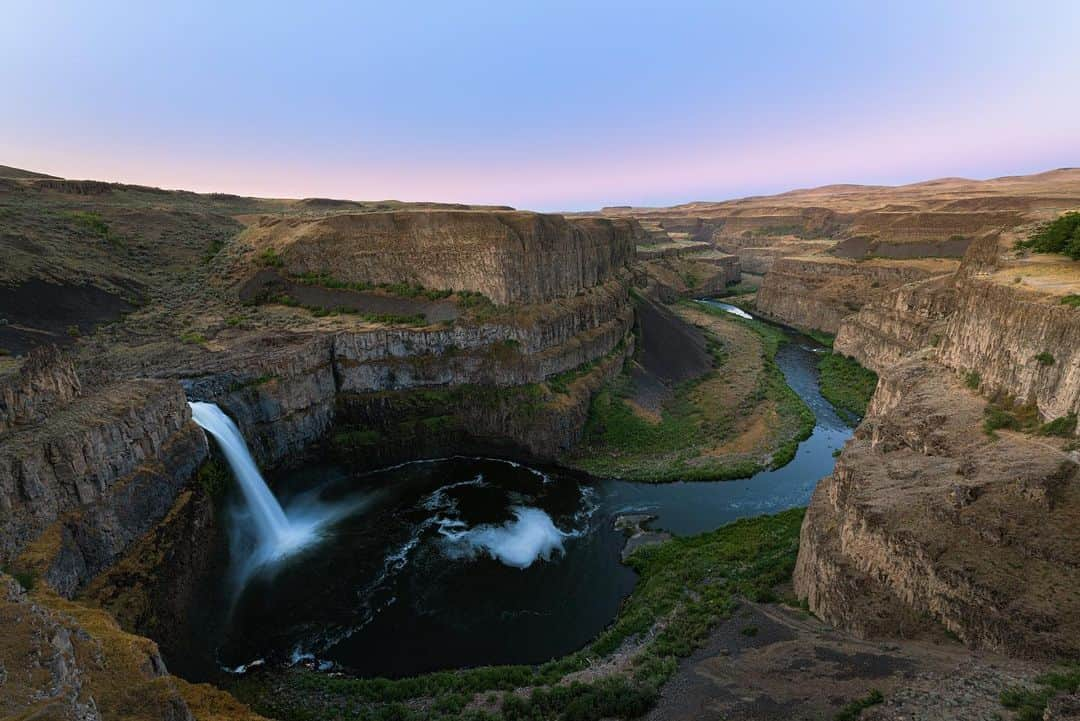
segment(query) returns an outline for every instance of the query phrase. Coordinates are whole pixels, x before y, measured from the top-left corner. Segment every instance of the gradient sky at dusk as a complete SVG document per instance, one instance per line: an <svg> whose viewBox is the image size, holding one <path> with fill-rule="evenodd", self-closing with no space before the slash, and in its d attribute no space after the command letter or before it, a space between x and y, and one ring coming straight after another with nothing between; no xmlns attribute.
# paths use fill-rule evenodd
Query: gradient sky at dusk
<svg viewBox="0 0 1080 721"><path fill-rule="evenodd" d="M608 204L662 204L727 198L835 182L900 183L942 176L989 177L1080 165L1080 1L1012 2L585 2L203 2L151 2L6 0L0 25L0 76L3 80L0 163L71 177L276 197L332 197L501 203L544 210L593 208Z"/></svg>

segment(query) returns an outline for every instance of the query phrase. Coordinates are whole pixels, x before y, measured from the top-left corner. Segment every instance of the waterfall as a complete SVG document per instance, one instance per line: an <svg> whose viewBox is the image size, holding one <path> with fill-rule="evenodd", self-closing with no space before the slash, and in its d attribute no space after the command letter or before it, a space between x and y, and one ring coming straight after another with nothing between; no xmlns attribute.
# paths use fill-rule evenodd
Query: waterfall
<svg viewBox="0 0 1080 721"><path fill-rule="evenodd" d="M216 404L203 402L189 402L194 422L216 439L240 486L254 526L257 546L257 556L263 560L269 560L282 555L303 545L312 538L312 528L307 524L293 525L262 477L241 433L236 425Z"/></svg>

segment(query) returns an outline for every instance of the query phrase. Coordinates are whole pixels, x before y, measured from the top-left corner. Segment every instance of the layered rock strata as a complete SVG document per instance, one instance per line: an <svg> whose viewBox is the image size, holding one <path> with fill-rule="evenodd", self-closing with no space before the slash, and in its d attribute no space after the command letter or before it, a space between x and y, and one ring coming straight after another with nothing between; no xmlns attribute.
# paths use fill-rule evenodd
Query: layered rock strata
<svg viewBox="0 0 1080 721"><path fill-rule="evenodd" d="M797 592L808 599L811 609L827 621L866 635L895 635L935 621L972 646L1035 658L1075 657L1080 651L1080 597L1074 592L1080 583L1080 483L1075 456L1032 436L1002 431L993 439L980 431L985 401L923 353L883 374L867 416L844 451L833 474L820 483L808 508L794 580Z"/></svg>
<svg viewBox="0 0 1080 721"><path fill-rule="evenodd" d="M882 297L891 290L908 283L956 271L957 262L944 260L924 260L913 263L894 261L857 261L819 257L779 258L766 276L757 295L756 306L763 314L790 325L836 333L845 318L857 312L865 305Z"/></svg>
<svg viewBox="0 0 1080 721"><path fill-rule="evenodd" d="M428 288L466 290L483 293L497 303L539 303L572 296L582 289L602 285L633 259L637 241L645 235L635 220L588 217L569 219L559 216L524 212L424 211L332 215L316 219L296 218L264 218L243 235L258 253L274 252L286 272L297 275L330 273L342 281L368 283L414 283Z"/></svg>

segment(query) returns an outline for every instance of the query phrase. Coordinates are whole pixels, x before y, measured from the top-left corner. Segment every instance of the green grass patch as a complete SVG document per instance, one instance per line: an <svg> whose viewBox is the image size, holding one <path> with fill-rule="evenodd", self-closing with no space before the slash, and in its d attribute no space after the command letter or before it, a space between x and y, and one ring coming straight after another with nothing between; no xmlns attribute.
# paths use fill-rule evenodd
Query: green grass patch
<svg viewBox="0 0 1080 721"><path fill-rule="evenodd" d="M871 689L866 696L855 700L845 705L834 717L834 721L854 721L860 717L863 711L872 706L880 704L884 701L884 697L882 693L876 689Z"/></svg>
<svg viewBox="0 0 1080 721"><path fill-rule="evenodd" d="M865 415L867 407L876 387L878 379L877 374L865 368L855 360L837 353L831 352L823 355L819 362L820 386L822 395L843 414L851 417L860 418Z"/></svg>
<svg viewBox="0 0 1080 721"><path fill-rule="evenodd" d="M711 341L709 348L719 368L674 389L674 396L663 405L658 423L636 414L628 402L634 391L632 379L626 372L605 385L593 398L582 441L568 462L594 475L655 482L682 480L729 480L748 477L765 468L778 468L793 460L799 443L810 435L816 422L812 411L788 385L774 358L780 346L788 341L788 336L779 328L757 320L742 319L707 304L685 301L689 307L723 318L727 322L744 324L756 333L762 341L763 366L754 391L738 408L720 412L701 389L704 384L721 382L726 355L719 343ZM747 415L766 402L773 403L781 420L773 435L775 445L768 463L762 463L760 454L726 457L704 455L732 433L735 416L732 411Z"/></svg>
<svg viewBox="0 0 1080 721"><path fill-rule="evenodd" d="M267 267L282 268L285 263L283 258L272 248L265 248L257 257L261 264Z"/></svg>
<svg viewBox="0 0 1080 721"><path fill-rule="evenodd" d="M640 716L655 703L661 687L676 670L678 660L704 645L711 631L737 609L739 596L762 602L774 601L773 588L790 577L794 567L804 509L795 509L775 515L741 520L710 532L638 549L627 561L640 574L639 582L612 625L582 651L537 666L509 665L432 673L404 679L356 679L330 676L307 670L251 676L238 682L231 690L260 713L284 721L307 721L311 719L378 719L458 721L477 718L464 707L476 695L500 702L493 713L482 718L503 721L535 720L592 721L607 718L631 719ZM566 676L612 654L630 640L639 644L628 670L587 682L560 683ZM517 689L528 689L523 697L512 693ZM661 619L666 623L650 636Z"/></svg>
<svg viewBox="0 0 1080 721"><path fill-rule="evenodd" d="M1080 688L1080 663L1073 663L1034 678L1034 687L1017 686L1006 689L1000 695L1001 705L1014 712L1013 721L1042 721L1046 707L1051 699L1058 695L1077 693Z"/></svg>
<svg viewBox="0 0 1080 721"><path fill-rule="evenodd" d="M114 247L124 248L124 240L112 230L108 224L99 213L91 211L71 211L66 215L82 230L105 241Z"/></svg>
<svg viewBox="0 0 1080 721"><path fill-rule="evenodd" d="M1038 354L1034 358L1040 365L1047 366L1051 366L1055 364L1055 359L1053 355L1048 352L1042 352Z"/></svg>
<svg viewBox="0 0 1080 721"><path fill-rule="evenodd" d="M1038 428L1037 433L1044 436L1069 437L1076 435L1078 420L1077 413L1072 413L1044 423Z"/></svg>
<svg viewBox="0 0 1080 721"><path fill-rule="evenodd" d="M980 389L982 381L979 373L975 371L970 371L964 374L964 384L970 389L978 391Z"/></svg>
<svg viewBox="0 0 1080 721"><path fill-rule="evenodd" d="M1070 294L1062 297L1060 301L1060 304L1068 306L1075 308L1080 308L1080 294Z"/></svg>

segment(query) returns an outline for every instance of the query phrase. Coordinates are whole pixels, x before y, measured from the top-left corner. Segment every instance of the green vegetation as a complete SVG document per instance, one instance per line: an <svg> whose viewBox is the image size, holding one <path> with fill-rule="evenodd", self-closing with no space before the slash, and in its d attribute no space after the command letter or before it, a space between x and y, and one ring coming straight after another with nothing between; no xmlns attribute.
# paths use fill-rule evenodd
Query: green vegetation
<svg viewBox="0 0 1080 721"><path fill-rule="evenodd" d="M67 216L72 219L80 229L104 240L114 247L124 247L123 239L111 230L110 226L97 212L87 211L70 211Z"/></svg>
<svg viewBox="0 0 1080 721"><path fill-rule="evenodd" d="M634 393L634 382L626 372L604 386L593 399L580 448L569 462L595 475L656 482L683 480L728 480L747 477L765 468L779 468L793 460L799 443L810 435L815 423L813 413L790 387L773 359L780 345L789 340L783 331L762 321L741 319L723 310L703 304L688 302L692 308L750 328L761 339L762 365L754 390L733 409L716 402L726 383L726 353L720 344L706 335L715 363L714 371L674 388L674 396L665 402L656 421L639 414L630 403ZM759 442L775 444L768 464L761 463L762 453L728 454L707 454L732 435L736 419L752 415L765 403L775 410L775 418Z"/></svg>
<svg viewBox="0 0 1080 721"><path fill-rule="evenodd" d="M272 374L265 374L244 380L233 381L228 388L228 392L234 392L263 385L277 378L277 376Z"/></svg>
<svg viewBox="0 0 1080 721"><path fill-rule="evenodd" d="M664 682L675 672L678 660L703 645L712 629L735 612L740 596L760 602L776 601L773 588L790 577L794 567L803 510L794 509L781 514L741 520L705 534L673 539L663 544L639 548L627 561L641 577L613 624L584 650L538 666L499 666L433 673L405 679L354 679L329 676L306 670L246 677L231 690L260 713L284 721L310 721L316 719L347 719L351 721L390 719L400 721L486 719L493 721L595 721L606 718L634 719L652 707ZM627 668L586 682L566 677L591 666L629 644L633 654ZM474 699L486 702L492 711L483 713L466 707Z"/></svg>
<svg viewBox="0 0 1080 721"><path fill-rule="evenodd" d="M1060 304L1069 306L1075 308L1080 308L1080 294L1070 294L1062 297L1060 303Z"/></svg>
<svg viewBox="0 0 1080 721"><path fill-rule="evenodd" d="M1041 352L1033 358L1041 365L1046 366L1050 366L1055 363L1055 359L1053 355L1047 352Z"/></svg>
<svg viewBox="0 0 1080 721"><path fill-rule="evenodd" d="M1077 430L1078 418L1076 413L1071 413L1043 424L1038 428L1037 433L1044 436L1071 437L1075 435Z"/></svg>
<svg viewBox="0 0 1080 721"><path fill-rule="evenodd" d="M970 389L978 391L982 384L981 375L975 371L970 371L965 374L964 379L965 385Z"/></svg>
<svg viewBox="0 0 1080 721"><path fill-rule="evenodd" d="M35 588L37 581L37 577L35 573L28 571L23 571L17 570L8 565L4 565L0 570L1 572L10 576L27 592L31 591Z"/></svg>
<svg viewBox="0 0 1080 721"><path fill-rule="evenodd" d="M328 273L317 273L310 272L294 276L299 283L333 289L345 289L360 292L378 290L401 297L410 298L425 298L429 300L437 300L447 298L454 294L454 290L446 289L429 289L421 285L403 282L399 283L385 283L375 284L362 281L346 281L335 278Z"/></svg>
<svg viewBox="0 0 1080 721"><path fill-rule="evenodd" d="M866 412L867 407L877 385L877 374L865 368L855 360L846 356L831 352L823 355L819 363L821 394L844 415L861 418Z"/></svg>
<svg viewBox="0 0 1080 721"><path fill-rule="evenodd" d="M826 348L832 349L835 339L835 335L814 329L809 329L802 332L806 335Z"/></svg>
<svg viewBox="0 0 1080 721"><path fill-rule="evenodd" d="M1037 406L1033 403L1017 404L1011 398L1007 397L990 404L984 410L984 416L983 429L986 434L993 437L996 430L1004 428L1010 430L1031 432L1037 428L1040 420Z"/></svg>
<svg viewBox="0 0 1080 721"><path fill-rule="evenodd" d="M257 303L274 303L292 307L302 308L312 313L313 317L328 317L340 315L356 315L369 322L384 324L417 326L427 324L426 316L422 313L410 314L366 313L347 306L338 306L330 308L316 305L305 305L293 297L285 293L260 298Z"/></svg>
<svg viewBox="0 0 1080 721"><path fill-rule="evenodd" d="M1006 708L1014 712L1014 721L1042 721L1046 707L1050 700L1059 695L1077 693L1080 688L1080 663L1074 663L1041 675L1034 679L1035 688L1019 686L1006 689L1000 695L1000 702Z"/></svg>
<svg viewBox="0 0 1080 721"><path fill-rule="evenodd" d="M884 700L883 694L876 689L872 689L866 696L855 700L844 706L834 717L834 721L854 721L859 718L864 710L874 705L881 704Z"/></svg>
<svg viewBox="0 0 1080 721"><path fill-rule="evenodd" d="M263 266L279 268L284 266L284 259L272 248L266 248L258 255L258 259Z"/></svg>
<svg viewBox="0 0 1080 721"><path fill-rule="evenodd" d="M181 334L180 339L183 343L190 344L203 344L207 342L207 338L201 333L193 331L189 331Z"/></svg>
<svg viewBox="0 0 1080 721"><path fill-rule="evenodd" d="M222 498L232 483L232 476L228 467L219 460L213 458L204 462L199 468L196 474L196 481L208 496L216 500Z"/></svg>
<svg viewBox="0 0 1080 721"><path fill-rule="evenodd" d="M1016 244L1017 248L1027 248L1036 252L1047 253L1061 253L1074 260L1080 260L1080 212L1068 212L1054 220L1040 226L1027 240L1021 241Z"/></svg>

